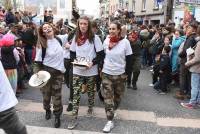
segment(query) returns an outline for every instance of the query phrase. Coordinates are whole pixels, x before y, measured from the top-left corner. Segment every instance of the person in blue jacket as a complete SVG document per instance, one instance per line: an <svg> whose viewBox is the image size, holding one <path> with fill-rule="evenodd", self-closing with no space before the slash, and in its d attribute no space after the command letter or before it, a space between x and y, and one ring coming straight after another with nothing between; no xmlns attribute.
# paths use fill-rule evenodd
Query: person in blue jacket
<svg viewBox="0 0 200 134"><path fill-rule="evenodd" d="M171 50L172 54L171 52L171 57L172 73L173 79L177 85L179 82L179 75L178 71L179 69L178 65L179 67L178 58L178 50L181 44L185 41L185 37L183 36L181 36L183 32L180 30L176 30L175 33L175 35L172 41L172 47L171 45L172 52Z"/></svg>

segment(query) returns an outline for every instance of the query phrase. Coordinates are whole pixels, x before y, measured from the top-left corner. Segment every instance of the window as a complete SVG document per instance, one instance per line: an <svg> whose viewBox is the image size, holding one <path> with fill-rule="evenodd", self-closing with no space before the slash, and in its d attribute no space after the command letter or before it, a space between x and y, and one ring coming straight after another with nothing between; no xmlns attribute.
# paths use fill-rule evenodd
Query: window
<svg viewBox="0 0 200 134"><path fill-rule="evenodd" d="M145 11L146 9L146 0L142 0L142 11Z"/></svg>
<svg viewBox="0 0 200 134"><path fill-rule="evenodd" d="M60 0L60 7L61 9L65 8L65 3L66 5L65 0Z"/></svg>
<svg viewBox="0 0 200 134"><path fill-rule="evenodd" d="M132 11L135 11L135 0L133 0L132 5Z"/></svg>
<svg viewBox="0 0 200 134"><path fill-rule="evenodd" d="M158 1L156 0L154 0L154 9L158 9L159 8Z"/></svg>

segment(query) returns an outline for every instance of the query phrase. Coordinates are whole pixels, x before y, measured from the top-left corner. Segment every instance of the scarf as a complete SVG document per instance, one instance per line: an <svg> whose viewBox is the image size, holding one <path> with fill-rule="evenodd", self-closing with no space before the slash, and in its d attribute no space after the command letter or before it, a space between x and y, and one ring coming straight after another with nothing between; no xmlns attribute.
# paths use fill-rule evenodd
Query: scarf
<svg viewBox="0 0 200 134"><path fill-rule="evenodd" d="M78 40L77 41L77 45L80 46L84 44L88 38L88 37L89 36L80 34Z"/></svg>
<svg viewBox="0 0 200 134"><path fill-rule="evenodd" d="M109 46L109 50L110 50L118 44L118 42L122 39L118 36L112 36L114 37L110 37Z"/></svg>

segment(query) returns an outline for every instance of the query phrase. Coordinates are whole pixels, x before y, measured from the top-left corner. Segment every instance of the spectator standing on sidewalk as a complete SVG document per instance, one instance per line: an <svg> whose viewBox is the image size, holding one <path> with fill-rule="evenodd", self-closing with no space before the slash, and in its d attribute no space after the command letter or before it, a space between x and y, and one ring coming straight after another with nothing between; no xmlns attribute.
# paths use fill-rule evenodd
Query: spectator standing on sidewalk
<svg viewBox="0 0 200 134"><path fill-rule="evenodd" d="M190 109L196 108L196 106L200 106L200 27L199 25L197 31L198 37L196 38L197 44L192 48L194 49L194 53L191 55L187 55L189 56L188 60L189 59L185 64L186 67L190 69L189 70L191 73L191 97L189 102L187 103L181 103L182 106Z"/></svg>
<svg viewBox="0 0 200 134"><path fill-rule="evenodd" d="M1 43L0 48L0 58L4 68L7 76L9 80L15 94L16 94L17 86L17 65L19 61L20 60L18 51L17 50L14 45L15 45L14 42L14 35L10 34L5 34L7 35L4 35L0 42Z"/></svg>
<svg viewBox="0 0 200 134"><path fill-rule="evenodd" d="M193 47L196 45L196 39L195 41L196 36L196 32L198 24L196 22L192 22L187 26L186 31L186 40L184 44L182 45L184 46L179 48L183 48L179 50L180 64L180 89L176 94L176 98L179 99L185 99L186 97L190 98L191 88L190 83L191 83L190 79L191 81L191 74L188 69L188 68L185 67L185 64L187 60L187 56L186 51L188 48Z"/></svg>
<svg viewBox="0 0 200 134"><path fill-rule="evenodd" d="M137 86L136 84L140 73L141 63L141 42L138 36L138 33L136 31L132 31L130 34L129 32L128 39L130 42L133 54L132 61L132 66L131 73L128 74L127 87L127 88L131 88L134 90L137 90ZM132 87L131 86L132 84Z"/></svg>

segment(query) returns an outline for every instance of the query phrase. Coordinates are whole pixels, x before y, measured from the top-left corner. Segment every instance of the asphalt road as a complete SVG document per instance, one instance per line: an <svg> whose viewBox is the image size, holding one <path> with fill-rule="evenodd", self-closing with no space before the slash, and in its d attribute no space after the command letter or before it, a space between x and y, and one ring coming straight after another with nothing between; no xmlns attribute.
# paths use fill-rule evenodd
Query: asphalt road
<svg viewBox="0 0 200 134"><path fill-rule="evenodd" d="M142 70L139 78L138 85L138 90L135 91L128 88L125 93L120 107L119 112L122 112L121 118L115 120L115 127L112 132L114 133L127 134L200 134L200 109L193 109L195 110L186 109L180 106L180 101L177 101L174 97L174 92L178 89L171 86L171 92L165 95L160 95L155 92L152 87L147 86L151 83L151 73L147 70ZM22 109L18 111L21 120L26 124L31 126L35 126L51 128L53 125L54 120L52 119L47 122L44 118L44 112L33 109L34 110L23 111L23 107ZM79 116L79 125L74 129L81 131L100 132L104 126L106 120L105 118L93 117ZM28 89L24 90L24 92L19 98L19 100L27 101L31 101L31 103L37 103L41 104L42 100L42 97L39 89L34 89L29 87ZM125 116L129 111L134 113L134 111L141 113L145 112L148 113L143 115L146 117L139 117L138 116L139 120L135 119L135 117L130 117L130 119L125 118ZM67 105L68 101L69 91L64 84L62 93L63 97L63 104ZM61 128L66 129L70 118L68 115L64 114L61 119ZM87 94L82 94L80 106L87 106ZM104 107L96 96L95 106L103 111ZM149 117L152 113L154 116L152 122L144 119ZM171 123L168 119L172 119ZM20 104L23 106L20 101L19 106ZM198 125L193 125L196 123Z"/></svg>

